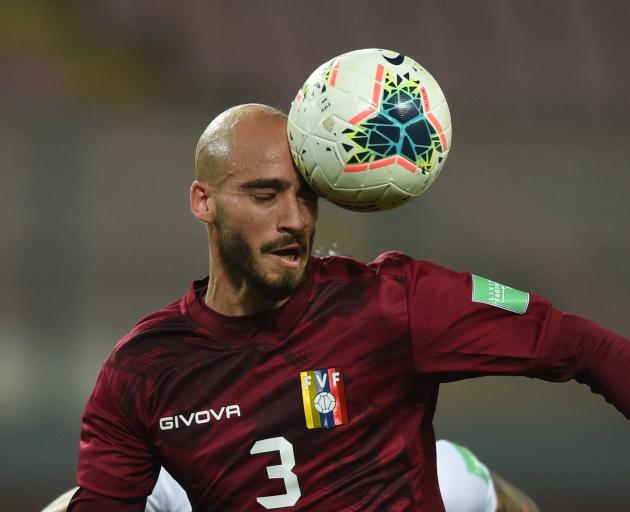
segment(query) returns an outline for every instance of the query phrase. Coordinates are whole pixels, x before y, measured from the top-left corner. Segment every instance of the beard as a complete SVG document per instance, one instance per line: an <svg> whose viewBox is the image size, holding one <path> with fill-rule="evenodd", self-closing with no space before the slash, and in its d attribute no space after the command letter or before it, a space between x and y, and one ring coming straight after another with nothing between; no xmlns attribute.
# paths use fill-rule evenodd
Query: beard
<svg viewBox="0 0 630 512"><path fill-rule="evenodd" d="M241 279L262 296L271 300L276 301L288 298L301 288L307 278L310 265L310 254L315 233L313 232L307 245L304 235L287 233L270 242L263 244L259 251L255 250L242 232L232 223L228 221L220 208L218 208L215 223L217 234L217 248L223 263L230 277L236 279ZM287 269L274 277L266 273L257 257L257 253L261 255L294 243L301 245L303 257L307 257L305 267L293 270Z"/></svg>

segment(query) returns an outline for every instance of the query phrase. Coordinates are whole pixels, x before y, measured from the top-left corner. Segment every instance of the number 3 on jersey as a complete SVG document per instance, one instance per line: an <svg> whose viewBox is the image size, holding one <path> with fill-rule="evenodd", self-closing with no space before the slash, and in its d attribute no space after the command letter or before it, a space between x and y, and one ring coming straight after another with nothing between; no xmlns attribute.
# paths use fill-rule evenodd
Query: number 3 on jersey
<svg viewBox="0 0 630 512"><path fill-rule="evenodd" d="M293 506L297 502L301 495L297 475L291 471L295 464L295 460L293 447L291 443L283 437L276 437L257 441L252 447L250 451L252 455L274 451L278 451L280 456L280 464L266 467L269 479L283 479L286 489L286 494L258 497L257 502L267 509L273 509Z"/></svg>

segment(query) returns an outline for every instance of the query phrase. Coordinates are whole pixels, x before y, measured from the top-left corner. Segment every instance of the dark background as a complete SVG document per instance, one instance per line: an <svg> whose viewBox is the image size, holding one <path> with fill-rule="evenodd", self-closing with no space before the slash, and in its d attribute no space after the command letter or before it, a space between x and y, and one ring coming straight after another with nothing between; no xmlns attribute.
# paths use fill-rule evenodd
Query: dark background
<svg viewBox="0 0 630 512"><path fill-rule="evenodd" d="M630 337L630 167L629 162L630 1L574 0L570 2L487 0L473 2L437 1L228 1L104 0L80 1L4 0L0 5L0 285L0 480L3 511L33 511L73 484L81 411L101 364L115 342L137 318L182 294L191 280L207 273L205 233L187 210L196 139L213 116L233 104L257 101L286 109L305 77L322 62L345 51L366 47L389 48L408 54L427 67L440 83L448 99L453 119L453 149L442 175L426 195L397 211L358 215L322 203L317 246L367 260L385 250L396 249L549 296L559 308L586 316ZM546 511L624 511L630 508L630 423L602 399L578 384L550 384L522 378L486 378L443 386L436 424L438 435L466 444L486 463L531 493Z"/></svg>

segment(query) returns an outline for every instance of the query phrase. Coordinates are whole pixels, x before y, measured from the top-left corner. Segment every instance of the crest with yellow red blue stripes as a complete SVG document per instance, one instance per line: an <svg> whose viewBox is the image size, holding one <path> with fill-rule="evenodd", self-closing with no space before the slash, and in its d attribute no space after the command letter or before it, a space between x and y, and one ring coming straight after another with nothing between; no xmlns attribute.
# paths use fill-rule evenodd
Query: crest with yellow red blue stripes
<svg viewBox="0 0 630 512"><path fill-rule="evenodd" d="M325 368L300 372L300 379L306 425L309 429L321 428L328 429L347 423L347 414L343 378L340 371L335 368Z"/></svg>

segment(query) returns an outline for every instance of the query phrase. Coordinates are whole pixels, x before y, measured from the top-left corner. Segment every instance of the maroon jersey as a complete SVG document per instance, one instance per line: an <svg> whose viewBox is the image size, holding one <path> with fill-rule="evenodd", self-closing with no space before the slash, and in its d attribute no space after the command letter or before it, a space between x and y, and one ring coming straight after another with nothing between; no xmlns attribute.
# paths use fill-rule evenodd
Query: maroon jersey
<svg viewBox="0 0 630 512"><path fill-rule="evenodd" d="M207 281L195 282L185 297L140 321L116 347L105 363L86 408L82 427L78 481L81 487L106 496L127 499L150 494L162 464L186 490L195 511L240 511L273 509L367 511L443 511L436 475L435 444L432 422L440 382L476 375L519 374L562 380L574 376L567 352L556 345L556 334L563 317L546 300L464 273L457 273L428 262L415 261L400 253L387 253L368 266L347 257L313 258L308 282L281 309L244 317L226 317L206 307L203 298Z"/></svg>

